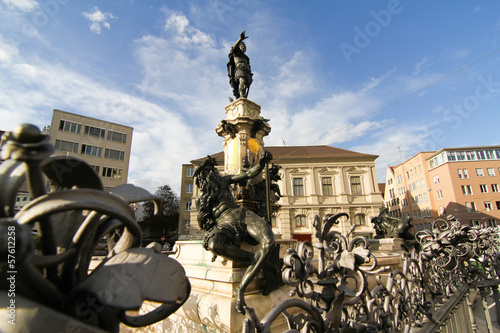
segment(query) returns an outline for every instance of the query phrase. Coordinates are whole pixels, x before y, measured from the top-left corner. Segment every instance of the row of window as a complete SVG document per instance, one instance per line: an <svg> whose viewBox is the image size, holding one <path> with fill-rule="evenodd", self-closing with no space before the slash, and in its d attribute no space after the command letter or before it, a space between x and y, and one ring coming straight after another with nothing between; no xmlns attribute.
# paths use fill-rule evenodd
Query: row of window
<svg viewBox="0 0 500 333"><path fill-rule="evenodd" d="M473 195L472 185L462 185L461 187L463 195ZM482 193L487 193L489 192L488 187L488 185L484 184L480 184L479 186L481 194ZM496 193L500 192L500 189L498 184L491 184L491 188L492 192Z"/></svg>
<svg viewBox="0 0 500 333"><path fill-rule="evenodd" d="M80 134L82 129L82 124L75 123L70 121L60 120L59 130L67 132L75 133L76 134ZM106 136L106 131L105 129L92 126L84 125L83 135L95 137L103 140ZM122 143L126 143L127 138L127 134L119 132L108 130L107 139L108 140Z"/></svg>
<svg viewBox="0 0 500 333"><path fill-rule="evenodd" d="M466 202L465 205L468 212L473 212L478 211L477 207L475 203L476 202ZM484 203L484 207L486 211L490 211L493 210L493 206L491 202L489 201L485 201ZM500 201L496 201L495 203L496 205L496 209L499 210L500 210Z"/></svg>
<svg viewBox="0 0 500 333"><path fill-rule="evenodd" d="M414 221L415 220L429 217L433 217L432 216L430 208L424 208L426 209L418 210L413 210L412 212Z"/></svg>
<svg viewBox="0 0 500 333"><path fill-rule="evenodd" d="M411 205L414 206L423 203L428 202L429 200L427 193L423 193L418 195L412 196L410 196ZM386 202L387 207L397 205L401 203L401 208L405 208L408 207L408 200L405 198L401 199L401 202L399 198L395 198L390 201ZM440 193L441 198L442 197L442 193Z"/></svg>
<svg viewBox="0 0 500 333"><path fill-rule="evenodd" d="M457 169L459 179L468 179L469 177L469 175L467 169ZM488 176L492 176L492 177L496 176L496 173L494 168L486 168ZM476 168L476 175L479 177L483 177L485 176L484 172L482 168ZM500 172L500 167L498 170L499 174Z"/></svg>
<svg viewBox="0 0 500 333"><path fill-rule="evenodd" d="M500 149L479 149L475 150L453 151L443 152L436 156L429 161L429 168L432 169L438 166L447 162L464 161L490 160L496 160L500 159Z"/></svg>
<svg viewBox="0 0 500 333"><path fill-rule="evenodd" d="M363 195L362 191L361 176L350 176L350 187L352 195ZM321 181L322 195L328 196L334 195L334 191L333 187L332 178L330 177L321 177ZM305 196L303 178L293 178L293 196Z"/></svg>
<svg viewBox="0 0 500 333"><path fill-rule="evenodd" d="M321 181L322 195L326 196L330 196L334 195L334 191L332 179L331 177L321 177ZM362 191L361 176L350 176L351 194L354 195L362 195ZM303 178L293 178L293 196L303 196L305 195ZM192 177L194 172L194 168L188 167L186 173L186 177ZM193 189L193 184L186 184L186 193L192 193Z"/></svg>
<svg viewBox="0 0 500 333"><path fill-rule="evenodd" d="M414 176L420 175L422 172L421 167L419 164L417 167L413 168L406 172L407 179L409 179L413 177ZM403 180L401 176L398 176L398 183L402 183Z"/></svg>
<svg viewBox="0 0 500 333"><path fill-rule="evenodd" d="M108 178L121 179L122 175L122 170L121 168L103 167L102 169L102 173L100 173L100 166L96 165L91 165L91 166L97 174L99 174L103 177Z"/></svg>
<svg viewBox="0 0 500 333"><path fill-rule="evenodd" d="M79 153L78 152L79 143L64 140L56 139L55 145L55 149L61 151L66 151L75 153ZM101 147L85 144L81 144L80 154L90 156L101 157L103 148ZM104 151L104 157L110 159L119 160L123 161L125 153L124 151L107 148Z"/></svg>
<svg viewBox="0 0 500 333"><path fill-rule="evenodd" d="M489 219L488 222L489 226L492 227L497 227L498 225L496 219ZM481 224L479 220L470 220L472 226L481 226ZM487 225L483 226L486 227L487 227Z"/></svg>

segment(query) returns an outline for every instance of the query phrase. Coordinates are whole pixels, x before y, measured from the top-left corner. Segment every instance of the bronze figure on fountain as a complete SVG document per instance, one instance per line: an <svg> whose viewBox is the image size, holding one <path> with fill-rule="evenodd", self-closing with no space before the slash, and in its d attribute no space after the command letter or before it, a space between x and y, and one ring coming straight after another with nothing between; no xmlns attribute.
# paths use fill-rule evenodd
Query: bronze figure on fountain
<svg viewBox="0 0 500 333"><path fill-rule="evenodd" d="M200 195L194 200L198 211L198 223L201 229L206 231L204 247L214 254L213 261L218 256L234 261L245 262L250 264L245 273L237 292L236 307L239 312L245 313L244 291L262 269L271 269L268 259L275 244L273 232L268 222L253 212L244 207L240 206L236 203L230 187L230 184L243 183L258 175L273 157L267 150L260 158L258 164L239 174L221 176L215 167L215 159L209 157L197 169L194 174L196 184L200 190ZM252 245L259 245L259 249L254 253L246 251L240 248L241 242L246 242Z"/></svg>
<svg viewBox="0 0 500 333"><path fill-rule="evenodd" d="M239 97L247 98L253 75L251 72L249 57L245 54L246 50L246 46L243 40L249 38L245 34L245 30L240 35L240 37L232 47L229 54L229 61L227 65L229 81L236 99L241 98Z"/></svg>

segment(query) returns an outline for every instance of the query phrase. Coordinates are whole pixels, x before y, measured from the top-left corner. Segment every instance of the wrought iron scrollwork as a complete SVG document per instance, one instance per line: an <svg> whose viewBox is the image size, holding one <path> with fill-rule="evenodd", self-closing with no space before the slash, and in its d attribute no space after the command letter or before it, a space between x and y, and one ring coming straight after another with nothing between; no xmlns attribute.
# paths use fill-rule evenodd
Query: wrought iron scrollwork
<svg viewBox="0 0 500 333"><path fill-rule="evenodd" d="M145 326L166 318L185 302L190 292L190 285L181 265L174 260L162 254L158 245L140 249L142 232L130 207L130 202L138 202L151 199L151 195L144 190L115 194L104 192L100 179L90 166L82 160L72 157L49 157L54 150L49 141L49 137L33 125L23 124L14 131L6 134L7 142L2 148L2 158L6 159L0 166L0 232L2 236L0 252L4 255L0 264L1 281L6 281L6 274L16 274L16 299L21 305L21 300L33 301L49 315L48 321L54 318L69 318L62 321L79 323L91 331L107 330L117 332L121 322L131 326ZM105 259L89 275L89 268L94 250L100 240L116 227L123 227L123 233ZM25 179L33 200L14 215L14 205L17 193ZM162 303L155 311L138 316L130 316L126 311L139 309L145 299ZM21 316L18 321L22 331L31 331L39 324ZM41 248L35 253L35 239L31 231L37 225ZM11 242L15 247L10 247L2 239L9 229L15 231ZM50 182L51 190L47 192L45 186L45 178ZM2 284L1 292L4 297L8 288ZM5 261L9 253L14 260ZM59 327L50 326L51 330L58 331Z"/></svg>
<svg viewBox="0 0 500 333"><path fill-rule="evenodd" d="M316 242L299 242L296 247L287 251L282 272L284 282L294 288L292 294L303 299L294 299L294 306L301 304L302 315L298 317L287 316L290 299L277 306L260 322L255 315L246 317L247 332L269 332L268 328L281 311L286 316L291 332L409 332L429 321L440 324L435 315L437 309L465 284L484 283L484 280L494 280L500 278L500 229L464 226L451 217L447 220L439 219L434 222L431 230L419 231L414 239L417 246L407 247L403 253L400 267L388 272L389 267L379 267L365 237L349 237L353 229L345 236L331 228L342 217L348 217L347 214L339 214L321 223L319 216L314 219ZM375 275L376 285L369 290L366 278ZM301 325L297 325L296 318L300 318ZM319 251L316 262L315 249Z"/></svg>

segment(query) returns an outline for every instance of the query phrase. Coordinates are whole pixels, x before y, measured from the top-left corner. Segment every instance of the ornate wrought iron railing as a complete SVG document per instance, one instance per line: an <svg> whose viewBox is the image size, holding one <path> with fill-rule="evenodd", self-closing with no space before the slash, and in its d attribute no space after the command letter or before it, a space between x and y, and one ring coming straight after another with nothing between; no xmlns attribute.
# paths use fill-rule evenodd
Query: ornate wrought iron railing
<svg viewBox="0 0 500 333"><path fill-rule="evenodd" d="M47 136L33 125L23 124L14 131L6 134L6 142L1 149L1 157L6 160L0 164L0 298L7 306L0 310L9 320L0 322L0 331L20 331L57 332L78 329L85 331L118 331L120 323L135 327L148 325L167 317L184 303L190 292L190 284L181 265L176 261L161 254L161 247L155 246L140 248L142 233L129 203L155 199L146 191L132 186L115 188L114 193L105 192L99 177L89 165L82 160L68 156L50 156L54 149ZM107 257L89 274L89 268L94 250L101 239L106 239L110 248ZM26 180L32 201L16 213L14 209L17 192ZM126 311L139 309L145 299L162 303L155 311L138 316L131 315ZM37 240L32 234L32 229L37 226L40 246L39 256L34 250ZM46 191L46 179L50 184L50 190ZM112 236L118 228L120 234Z"/></svg>
<svg viewBox="0 0 500 333"><path fill-rule="evenodd" d="M470 314L470 303L465 296L472 287L481 285L488 281L497 281L500 270L500 234L498 228L484 228L464 226L453 220L436 220L431 229L416 234L417 241L407 245L400 268L390 271L388 267L377 267L377 260L369 248L367 239L360 237L349 238L329 229L347 214L339 214L321 223L317 216L315 220L317 243L299 242L295 249L290 249L284 259L283 278L285 283L294 287L294 294L301 298L288 300L278 305L261 321L257 318L253 309L249 309L244 325L244 332L270 332L274 321L283 315L288 323L289 332L407 332L414 331L433 332L449 324L457 326L458 313ZM374 287L368 288L368 276L373 276L377 282ZM314 250L319 250L317 266L313 265ZM460 323L475 328L474 319L469 316L470 321ZM468 320L463 315L459 320Z"/></svg>

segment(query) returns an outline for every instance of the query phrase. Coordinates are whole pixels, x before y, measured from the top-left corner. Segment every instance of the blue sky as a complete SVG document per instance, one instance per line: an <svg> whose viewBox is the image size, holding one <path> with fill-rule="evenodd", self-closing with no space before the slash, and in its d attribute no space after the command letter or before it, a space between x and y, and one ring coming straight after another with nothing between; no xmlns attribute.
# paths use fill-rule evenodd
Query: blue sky
<svg viewBox="0 0 500 333"><path fill-rule="evenodd" d="M66 0L0 0L0 129L11 130L19 123L29 122L42 127L51 123L52 109L59 109L134 127L129 182L153 191L167 183L179 192L182 163L222 150L222 139L213 131L221 120L231 92L226 73L227 53L244 29L250 38L246 42L254 77L248 98L262 106L262 116L269 118L272 131L265 141L266 145L314 145L325 144L380 156L376 161L378 180L384 182L386 166L398 164L418 152L450 147L499 144L500 68L500 4L496 1L378 1L222 0L206 1L172 0L88 1Z"/></svg>

